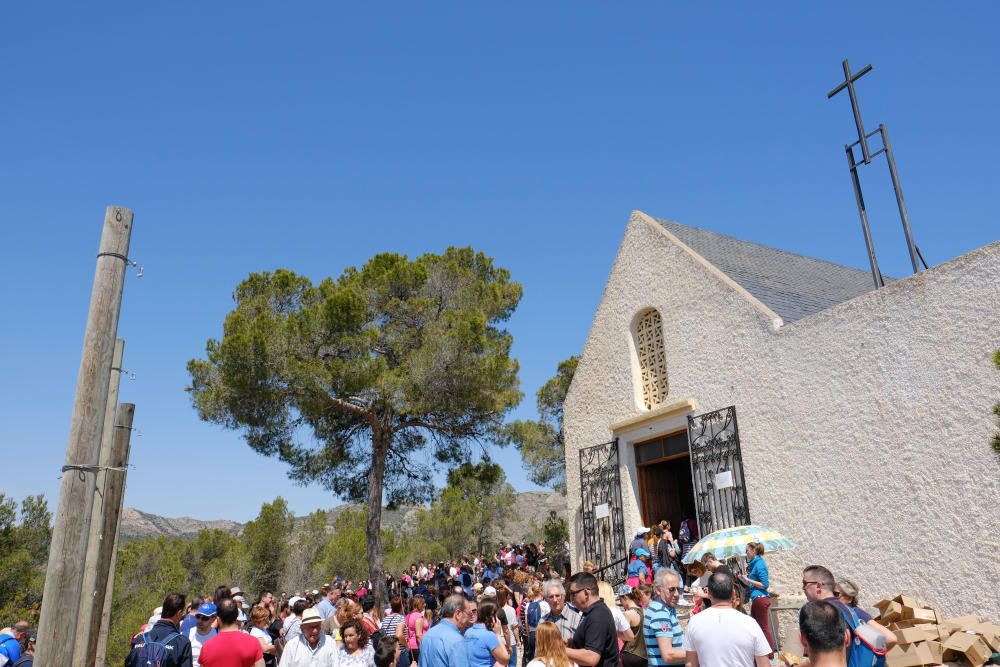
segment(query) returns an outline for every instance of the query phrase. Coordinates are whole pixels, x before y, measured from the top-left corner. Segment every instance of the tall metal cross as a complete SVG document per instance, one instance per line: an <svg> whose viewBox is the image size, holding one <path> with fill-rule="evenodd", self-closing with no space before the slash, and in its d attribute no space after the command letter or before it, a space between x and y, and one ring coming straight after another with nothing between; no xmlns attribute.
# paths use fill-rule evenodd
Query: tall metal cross
<svg viewBox="0 0 1000 667"><path fill-rule="evenodd" d="M845 59L842 63L845 79L845 81L841 83L834 89L828 93L827 97L830 99L844 89L847 88L854 116L860 144L861 144L865 164L871 163L871 157L855 90L854 82L872 70L872 64L866 66L860 71L852 76L848 60Z"/></svg>
<svg viewBox="0 0 1000 667"><path fill-rule="evenodd" d="M872 70L872 65L867 65L853 75L847 59L842 62L845 80L827 94L827 98L831 98L846 88L849 94L858 135L858 141L844 146L849 166L873 277L876 288L884 286L884 278L879 270L857 168L863 164L870 164L874 158L883 153L886 157L911 261L914 273L921 271L918 260L928 267L914 241L891 146L886 126L881 123L876 131L866 134L861 116L854 84L859 79ZM867 140L876 134L880 134L883 147L872 154ZM862 161L856 162L853 149L860 144L862 151Z"/></svg>

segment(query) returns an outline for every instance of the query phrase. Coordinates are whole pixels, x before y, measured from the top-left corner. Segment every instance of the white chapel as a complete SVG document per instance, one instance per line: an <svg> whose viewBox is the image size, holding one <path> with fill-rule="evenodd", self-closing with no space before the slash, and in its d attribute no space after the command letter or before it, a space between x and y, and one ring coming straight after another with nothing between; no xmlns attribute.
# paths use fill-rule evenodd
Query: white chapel
<svg viewBox="0 0 1000 667"><path fill-rule="evenodd" d="M864 605L900 593L914 593L944 612L996 616L1000 601L1000 458L989 443L998 426L991 410L1000 399L1000 373L990 359L1000 344L1000 241L875 290L870 273L633 212L625 232L564 405L569 523L574 569L585 559L594 560L609 580L623 570L627 545L639 527L667 519L676 530L681 520L695 518L703 535L716 528L753 523L775 528L798 544L794 550L767 555L773 586L789 594L799 591L802 567L818 563L861 584Z"/></svg>

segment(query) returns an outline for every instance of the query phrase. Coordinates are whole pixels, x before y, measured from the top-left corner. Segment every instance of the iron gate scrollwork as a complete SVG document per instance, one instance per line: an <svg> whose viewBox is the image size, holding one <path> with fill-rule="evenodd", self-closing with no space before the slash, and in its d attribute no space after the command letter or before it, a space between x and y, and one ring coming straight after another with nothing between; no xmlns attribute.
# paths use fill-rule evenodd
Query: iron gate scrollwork
<svg viewBox="0 0 1000 667"><path fill-rule="evenodd" d="M585 556L597 565L596 576L616 586L626 580L627 554L624 530L618 444L616 440L580 450L581 512Z"/></svg>
<svg viewBox="0 0 1000 667"><path fill-rule="evenodd" d="M750 524L750 516L746 492L735 406L688 418L688 437L699 532L701 538L711 532L725 528Z"/></svg>

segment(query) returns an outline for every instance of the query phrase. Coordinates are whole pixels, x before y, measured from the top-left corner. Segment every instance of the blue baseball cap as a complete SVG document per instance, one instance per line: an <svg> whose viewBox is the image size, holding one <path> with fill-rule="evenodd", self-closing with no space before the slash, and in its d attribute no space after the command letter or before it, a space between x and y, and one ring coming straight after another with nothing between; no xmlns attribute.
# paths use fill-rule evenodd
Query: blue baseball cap
<svg viewBox="0 0 1000 667"><path fill-rule="evenodd" d="M217 615L217 609L216 605L212 602L205 602L198 607L196 614L199 615L209 617Z"/></svg>
<svg viewBox="0 0 1000 667"><path fill-rule="evenodd" d="M636 556L650 556L650 554L647 550L640 548L635 551Z"/></svg>

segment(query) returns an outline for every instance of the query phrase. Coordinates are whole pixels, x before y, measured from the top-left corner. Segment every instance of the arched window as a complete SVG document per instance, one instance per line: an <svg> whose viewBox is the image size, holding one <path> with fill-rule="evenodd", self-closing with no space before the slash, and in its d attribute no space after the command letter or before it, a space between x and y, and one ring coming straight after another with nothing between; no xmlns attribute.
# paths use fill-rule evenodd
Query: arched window
<svg viewBox="0 0 1000 667"><path fill-rule="evenodd" d="M651 309L641 314L636 322L634 334L635 346L639 364L643 404L648 409L654 408L666 399L668 391L668 380L666 358L663 337L661 316L657 310Z"/></svg>

